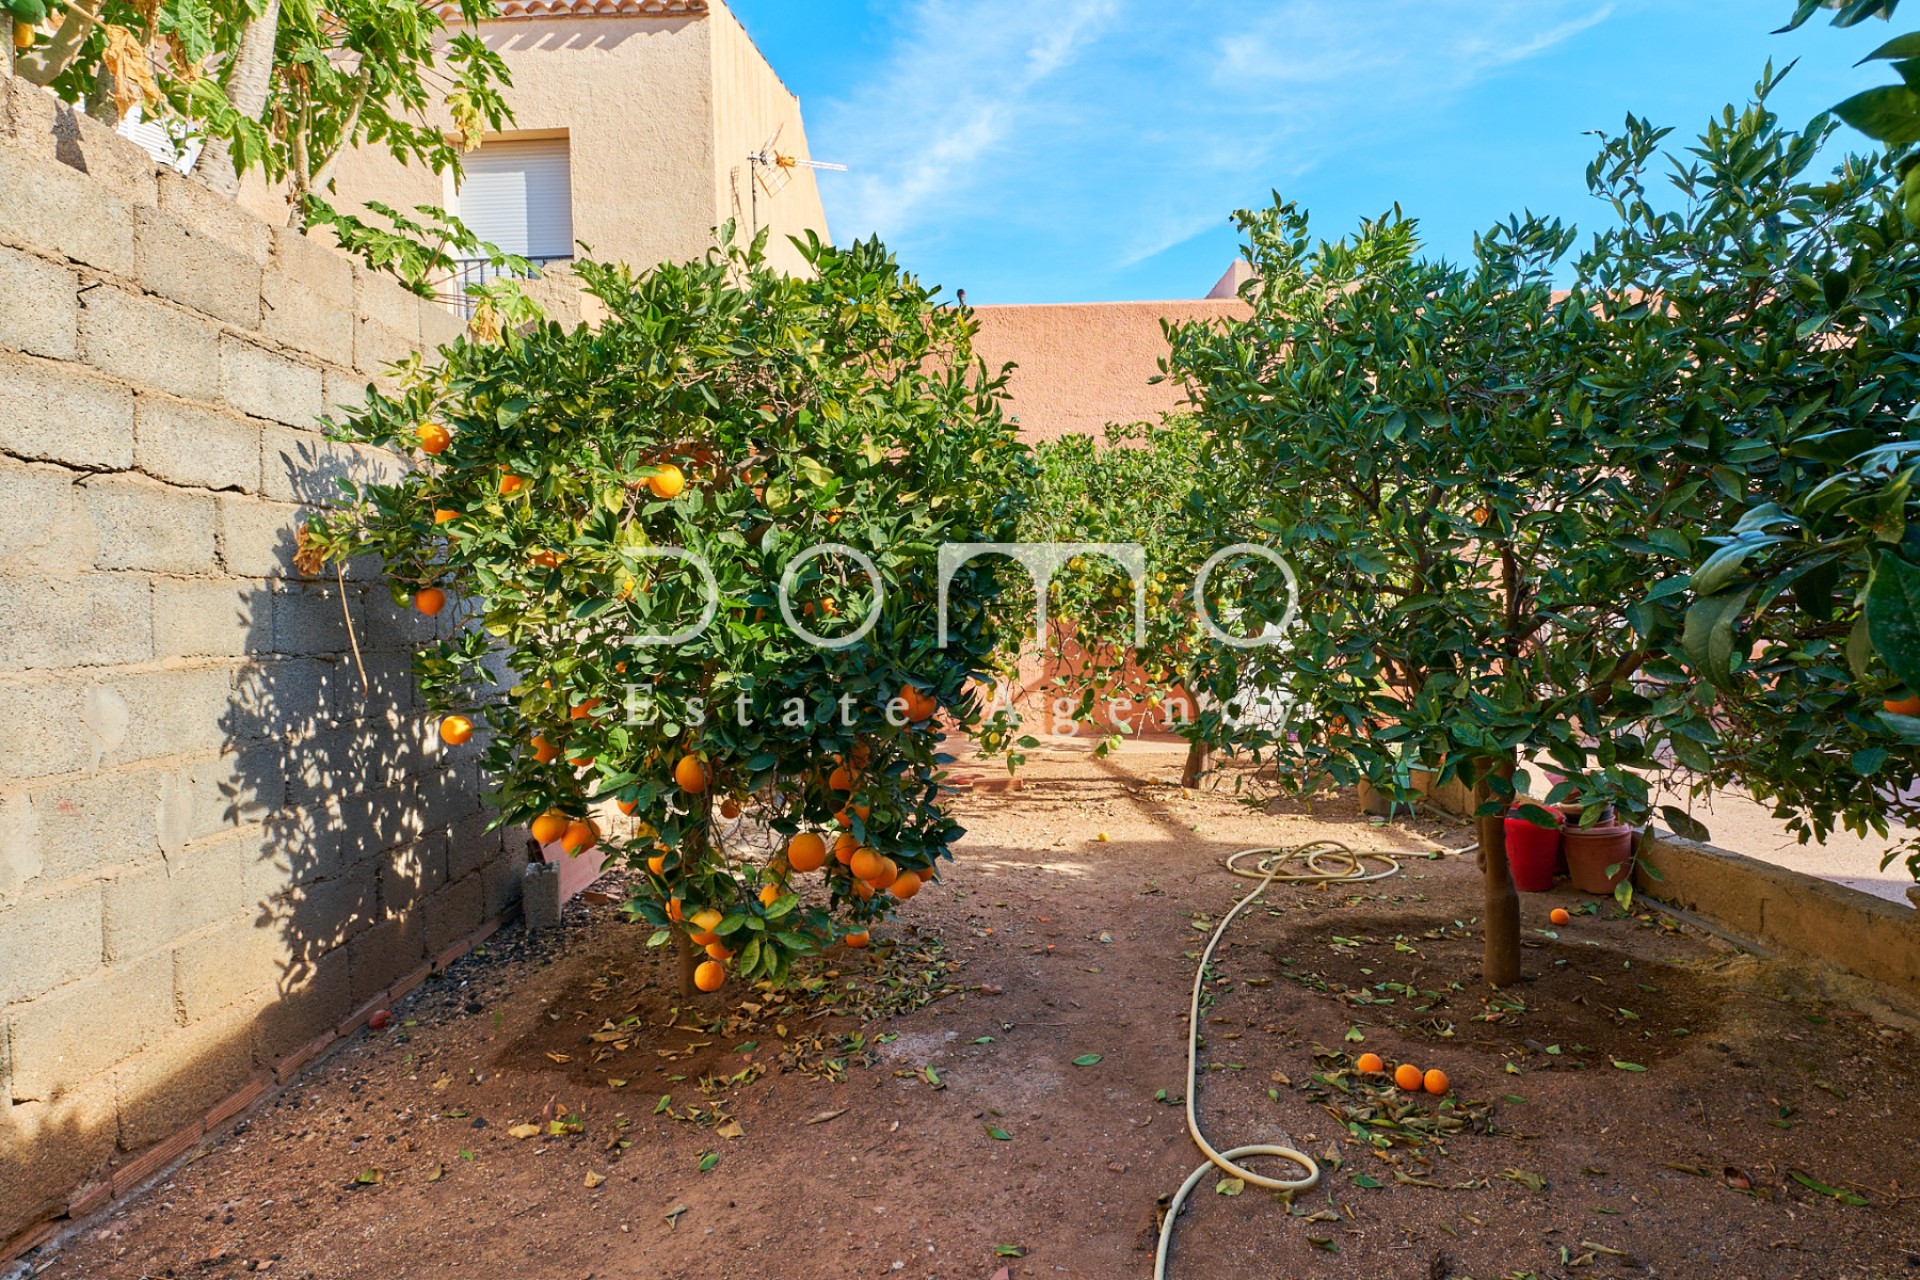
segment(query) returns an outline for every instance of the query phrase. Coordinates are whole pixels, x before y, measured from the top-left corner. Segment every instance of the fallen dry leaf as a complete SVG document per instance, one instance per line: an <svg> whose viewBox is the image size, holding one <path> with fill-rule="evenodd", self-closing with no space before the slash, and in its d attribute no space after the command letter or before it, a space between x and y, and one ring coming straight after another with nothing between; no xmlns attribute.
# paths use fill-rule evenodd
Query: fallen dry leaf
<svg viewBox="0 0 1920 1280"><path fill-rule="evenodd" d="M508 1135L520 1141L538 1136L542 1131L542 1125L528 1123L515 1126L508 1130Z"/></svg>
<svg viewBox="0 0 1920 1280"><path fill-rule="evenodd" d="M818 1113L804 1123L810 1125L819 1124L828 1122L847 1113L847 1107Z"/></svg>
<svg viewBox="0 0 1920 1280"><path fill-rule="evenodd" d="M589 1189L594 1189L604 1184L607 1180L605 1176L596 1172L589 1172L585 1175L584 1186Z"/></svg>

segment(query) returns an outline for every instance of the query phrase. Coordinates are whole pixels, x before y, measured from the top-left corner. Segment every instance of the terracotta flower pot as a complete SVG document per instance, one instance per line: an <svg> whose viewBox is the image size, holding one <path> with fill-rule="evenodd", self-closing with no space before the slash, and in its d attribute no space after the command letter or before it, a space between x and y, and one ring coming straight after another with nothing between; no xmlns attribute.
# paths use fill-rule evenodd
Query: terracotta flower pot
<svg viewBox="0 0 1920 1280"><path fill-rule="evenodd" d="M1522 892L1545 892L1551 890L1558 862L1562 836L1559 827L1541 827L1520 817L1508 816L1505 820L1505 838L1507 857L1515 887Z"/></svg>
<svg viewBox="0 0 1920 1280"><path fill-rule="evenodd" d="M1564 832L1564 847L1571 883L1579 891L1595 894L1611 894L1616 886L1631 874L1636 834L1635 828L1616 824L1582 829L1573 826Z"/></svg>

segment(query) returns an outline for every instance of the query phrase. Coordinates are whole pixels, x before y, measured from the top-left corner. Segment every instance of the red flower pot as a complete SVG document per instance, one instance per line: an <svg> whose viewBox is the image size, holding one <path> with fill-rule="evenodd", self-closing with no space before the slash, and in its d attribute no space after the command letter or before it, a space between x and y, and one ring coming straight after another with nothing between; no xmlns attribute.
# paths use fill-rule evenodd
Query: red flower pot
<svg viewBox="0 0 1920 1280"><path fill-rule="evenodd" d="M1587 827L1586 829L1570 828L1565 832L1565 848L1571 884L1582 892L1597 894L1611 894L1616 886L1631 874L1636 834L1635 828L1621 825Z"/></svg>
<svg viewBox="0 0 1920 1280"><path fill-rule="evenodd" d="M1513 880L1517 889L1527 892L1545 892L1552 888L1563 834L1558 826L1542 827L1519 817L1509 816L1505 820L1506 851Z"/></svg>

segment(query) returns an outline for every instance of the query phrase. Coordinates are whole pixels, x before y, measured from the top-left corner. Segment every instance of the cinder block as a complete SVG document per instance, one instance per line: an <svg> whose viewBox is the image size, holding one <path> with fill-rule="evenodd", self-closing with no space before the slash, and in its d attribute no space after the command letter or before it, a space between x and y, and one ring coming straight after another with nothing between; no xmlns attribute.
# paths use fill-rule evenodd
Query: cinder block
<svg viewBox="0 0 1920 1280"><path fill-rule="evenodd" d="M210 489L258 493L261 488L261 428L249 420L149 394L137 398L135 418L135 461L141 471L171 483Z"/></svg>
<svg viewBox="0 0 1920 1280"><path fill-rule="evenodd" d="M172 953L175 1000L190 1025L237 1005L247 1009L250 1018L257 1007L272 1001L286 952L279 936L279 924L257 912L181 942Z"/></svg>
<svg viewBox="0 0 1920 1280"><path fill-rule="evenodd" d="M480 875L471 875L448 886L425 901L422 910L425 922L427 943L431 950L440 950L469 935L479 928L488 914L484 881Z"/></svg>
<svg viewBox="0 0 1920 1280"><path fill-rule="evenodd" d="M235 675L231 711L227 719L227 745L239 746L260 738L301 739L336 726L335 704L343 684L353 677L348 667L338 662L304 658L260 660L240 669Z"/></svg>
<svg viewBox="0 0 1920 1280"><path fill-rule="evenodd" d="M482 812L478 766L474 760L457 760L428 771L418 779L419 821L424 828L430 830L449 828L458 822Z"/></svg>
<svg viewBox="0 0 1920 1280"><path fill-rule="evenodd" d="M307 806L291 804L271 815L264 824L263 865L271 867L281 887L272 896L298 902L299 891L319 880L339 875L344 867L338 805L335 801Z"/></svg>
<svg viewBox="0 0 1920 1280"><path fill-rule="evenodd" d="M378 923L382 916L378 901L378 865L365 861L358 865L349 865L332 877L294 888L274 904L283 939L295 961L318 954L330 954ZM327 1019L333 1026L345 1015L344 1007ZM368 993L384 985L383 981L365 989Z"/></svg>
<svg viewBox="0 0 1920 1280"><path fill-rule="evenodd" d="M354 368L371 378L380 378L391 364L404 360L415 351L418 340L417 335L393 328L373 318L356 316L354 339Z"/></svg>
<svg viewBox="0 0 1920 1280"><path fill-rule="evenodd" d="M340 585L336 582L313 585L279 584L273 594L273 652L284 655L336 655L346 653L350 648L345 609L358 609L364 592L361 588L348 586L344 610Z"/></svg>
<svg viewBox="0 0 1920 1280"><path fill-rule="evenodd" d="M158 826L162 772L145 768L32 788L31 797L48 882L86 875L121 866L138 866L156 862L160 853Z"/></svg>
<svg viewBox="0 0 1920 1280"><path fill-rule="evenodd" d="M98 548L98 532L87 509L84 490L77 483L85 477L59 467L11 464L0 458L0 560L22 572L35 572L56 576L73 572L77 565L93 564Z"/></svg>
<svg viewBox="0 0 1920 1280"><path fill-rule="evenodd" d="M169 1033L174 1024L171 966L162 964L108 970L104 975L70 984L10 1013L15 1098L42 1100L53 1098L79 1081L115 1065Z"/></svg>
<svg viewBox="0 0 1920 1280"><path fill-rule="evenodd" d="M110 964L152 963L152 956L171 950L176 940L258 909L259 903L250 901L244 879L254 846L232 838L194 844L167 863L124 869L104 888L106 955Z"/></svg>
<svg viewBox="0 0 1920 1280"><path fill-rule="evenodd" d="M447 884L444 835L429 835L385 854L380 863L380 889L382 905L390 915L412 911L424 900L440 892Z"/></svg>
<svg viewBox="0 0 1920 1280"><path fill-rule="evenodd" d="M235 676L229 667L174 668L102 680L102 686L122 699L127 710L127 731L124 741L105 757L109 763L133 762L194 753L213 753L242 744L246 727L233 705Z"/></svg>
<svg viewBox="0 0 1920 1280"><path fill-rule="evenodd" d="M0 576L0 594L11 603L0 614L0 670L57 669L140 662L153 656L151 588L145 576L128 574L89 574L78 577L55 579L8 575Z"/></svg>
<svg viewBox="0 0 1920 1280"><path fill-rule="evenodd" d="M338 420L364 404L373 380L367 376L350 369L339 369L329 366L325 372L325 399L327 416Z"/></svg>
<svg viewBox="0 0 1920 1280"><path fill-rule="evenodd" d="M0 1007L35 999L61 985L94 973L102 962L102 897L97 883L50 894L29 896L0 911Z"/></svg>
<svg viewBox="0 0 1920 1280"><path fill-rule="evenodd" d="M325 303L350 309L354 304L354 262L338 250L297 230L281 226L270 227L273 241L273 269L284 278L314 293Z"/></svg>
<svg viewBox="0 0 1920 1280"><path fill-rule="evenodd" d="M94 727L87 722L89 707L85 681L65 677L39 676L9 681L7 688L8 731L0 736L0 778L27 780L85 769L98 739Z"/></svg>
<svg viewBox="0 0 1920 1280"><path fill-rule="evenodd" d="M416 968L427 958L424 921L419 914L387 918L352 939L347 947L355 1003L367 1000Z"/></svg>
<svg viewBox="0 0 1920 1280"><path fill-rule="evenodd" d="M404 461L391 452L334 441L314 432L278 427L267 428L264 452L265 492L271 499L329 506L343 501L342 479L361 485L397 483L407 473Z"/></svg>
<svg viewBox="0 0 1920 1280"><path fill-rule="evenodd" d="M286 752L281 764L286 773L290 802L301 805L322 803L331 798L363 794L398 787L420 771L427 759L423 742L376 717L344 723L302 740Z"/></svg>
<svg viewBox="0 0 1920 1280"><path fill-rule="evenodd" d="M419 299L421 345L424 350L437 351L440 347L451 344L463 337L466 331L466 324L463 318L440 301Z"/></svg>
<svg viewBox="0 0 1920 1280"><path fill-rule="evenodd" d="M528 864L523 858L503 856L484 867L481 872L486 894L486 912L489 918L502 918L519 908L522 888L521 877L523 868Z"/></svg>
<svg viewBox="0 0 1920 1280"><path fill-rule="evenodd" d="M90 186L104 189L130 204L157 204L156 163L148 153L131 140L118 135L112 126L85 114L47 92L22 84L9 102L16 143L85 175Z"/></svg>
<svg viewBox="0 0 1920 1280"><path fill-rule="evenodd" d="M189 789L189 839L202 840L223 832L265 821L285 804L287 792L286 744L267 743L223 751L219 756L193 762L183 770Z"/></svg>
<svg viewBox="0 0 1920 1280"><path fill-rule="evenodd" d="M297 506L236 497L223 497L218 500L220 561L228 572L246 578L273 578L294 576L293 558L297 548L297 530L305 516Z"/></svg>
<svg viewBox="0 0 1920 1280"><path fill-rule="evenodd" d="M227 402L250 415L291 425L311 425L324 410L323 377L318 368L230 336L221 340L224 392Z"/></svg>
<svg viewBox="0 0 1920 1280"><path fill-rule="evenodd" d="M102 1171L117 1141L117 1106L110 1079L79 1082L53 1100L19 1104L0 1111L0 1150L8 1153L0 1162L0 1242L42 1217L63 1212L70 1190Z"/></svg>
<svg viewBox="0 0 1920 1280"><path fill-rule="evenodd" d="M90 479L84 486L87 510L99 537L95 566L108 570L132 569L177 574L205 574L215 567L216 511L212 497L187 492L141 476Z"/></svg>
<svg viewBox="0 0 1920 1280"><path fill-rule="evenodd" d="M157 174L157 188L160 208L203 235L209 237L257 266L265 264L272 256L272 229L269 224L248 213L236 202L191 179L163 167Z"/></svg>
<svg viewBox="0 0 1920 1280"><path fill-rule="evenodd" d="M375 271L356 261L353 265L356 314L391 331L410 349L417 347L420 341L420 305L423 298L403 286L391 275Z"/></svg>
<svg viewBox="0 0 1920 1280"><path fill-rule="evenodd" d="M252 1010L236 1008L185 1026L146 1048L113 1072L119 1104L121 1148L135 1152L166 1141L185 1127L199 1133L205 1113L244 1085L254 1074Z"/></svg>
<svg viewBox="0 0 1920 1280"><path fill-rule="evenodd" d="M0 447L17 457L66 463L82 467L124 470L133 465L133 392L76 366L52 364L20 356L0 355ZM0 311L12 310L10 297Z"/></svg>
<svg viewBox="0 0 1920 1280"><path fill-rule="evenodd" d="M154 654L158 657L238 656L271 650L272 615L270 591L265 581L159 578L153 584Z"/></svg>
<svg viewBox="0 0 1920 1280"><path fill-rule="evenodd" d="M273 341L339 366L352 365L354 320L352 311L304 283L275 263L265 274L262 291L264 310L263 333Z"/></svg>
<svg viewBox="0 0 1920 1280"><path fill-rule="evenodd" d="M329 950L302 938L294 948L283 979L280 997L262 1008L255 1023L255 1058L263 1064L275 1064L277 1078L283 1083L292 1073L282 1074L281 1067L289 1054L299 1052L319 1035L333 1036L333 1029L352 1006L348 958L344 949Z"/></svg>
<svg viewBox="0 0 1920 1280"><path fill-rule="evenodd" d="M256 329L261 325L261 265L157 207L137 206L135 212L136 279L146 290L241 328Z"/></svg>
<svg viewBox="0 0 1920 1280"><path fill-rule="evenodd" d="M527 836L524 830L487 829L495 814L490 810L482 810L456 822L449 831L447 864L449 878L457 880L478 871L503 856L503 851L510 847L523 847Z"/></svg>
<svg viewBox="0 0 1920 1280"><path fill-rule="evenodd" d="M349 867L361 862L377 862L381 856L418 838L423 831L416 792L410 781L392 789L340 797L339 806L342 828L341 857Z"/></svg>
<svg viewBox="0 0 1920 1280"><path fill-rule="evenodd" d="M0 225L8 228L10 237L38 250L79 262L116 275L131 276L134 260L132 214L128 204L81 175L51 159L33 155L17 147L0 147Z"/></svg>
<svg viewBox="0 0 1920 1280"><path fill-rule="evenodd" d="M0 297L7 301L0 309L0 346L60 360L75 360L79 356L77 276L71 271L40 258L10 248L0 247Z"/></svg>
<svg viewBox="0 0 1920 1280"><path fill-rule="evenodd" d="M195 400L210 401L219 398L221 382L218 337L214 325L192 313L106 284L81 294L80 336L85 361L102 371L140 385Z"/></svg>

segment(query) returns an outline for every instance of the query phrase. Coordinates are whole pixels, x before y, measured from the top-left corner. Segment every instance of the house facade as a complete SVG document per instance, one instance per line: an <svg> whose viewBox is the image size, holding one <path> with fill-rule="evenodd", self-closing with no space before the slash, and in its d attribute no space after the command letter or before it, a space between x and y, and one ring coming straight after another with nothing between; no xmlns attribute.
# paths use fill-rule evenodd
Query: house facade
<svg viewBox="0 0 1920 1280"><path fill-rule="evenodd" d="M434 204L458 214L481 238L543 263L587 255L640 267L697 257L712 244L714 227L733 219L743 240L759 229L770 229L769 255L775 266L794 272L804 265L787 238L811 230L827 238L827 225L814 172L803 165L762 164L755 157L766 151L791 160L810 160L801 107L722 0L508 0L480 32L512 72L513 129L487 138L465 158L466 176L457 191L451 177L400 164L382 149L363 149L342 158L334 189L344 209L375 199L401 208Z"/></svg>

